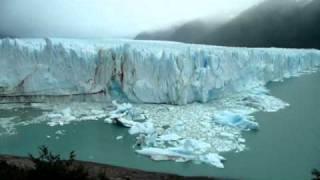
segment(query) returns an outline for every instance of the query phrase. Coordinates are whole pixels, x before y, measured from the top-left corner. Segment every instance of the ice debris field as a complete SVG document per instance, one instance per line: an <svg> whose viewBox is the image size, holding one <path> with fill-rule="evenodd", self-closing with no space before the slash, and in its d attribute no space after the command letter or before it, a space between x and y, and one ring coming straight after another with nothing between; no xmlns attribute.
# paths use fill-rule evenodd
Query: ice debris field
<svg viewBox="0 0 320 180"><path fill-rule="evenodd" d="M61 126L75 122L92 120L103 121L107 124L113 124L128 128L128 133L136 136L135 152L148 156L155 160L171 160L179 162L190 161L209 164L221 168L225 159L220 153L227 152L240 152L246 149L245 140L242 136L242 131L255 131L259 129L258 121L254 118L253 113L258 111L275 112L290 105L271 95L265 85L270 82L279 81L317 71L320 65L320 51L316 50L279 49L273 48L231 48L168 42L119 40L83 40L61 39L5 39L0 42L0 109L11 109L28 107L45 109L39 116L29 119L17 116L11 117L0 117L0 136L16 134L16 126L24 126L36 123L45 123L51 126ZM29 104L5 104L11 102L26 102ZM115 139L121 140L122 136Z"/></svg>

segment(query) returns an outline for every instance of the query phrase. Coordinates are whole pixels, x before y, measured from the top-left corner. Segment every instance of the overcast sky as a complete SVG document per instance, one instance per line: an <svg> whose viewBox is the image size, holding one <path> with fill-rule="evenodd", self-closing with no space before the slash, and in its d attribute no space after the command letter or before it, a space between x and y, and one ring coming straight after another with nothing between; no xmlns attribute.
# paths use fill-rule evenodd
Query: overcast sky
<svg viewBox="0 0 320 180"><path fill-rule="evenodd" d="M264 0L0 0L0 33L10 35L25 37L41 37L45 36L54 37L128 37L145 30L152 30L198 18L210 17L215 18L219 18L227 16L233 16L255 4Z"/></svg>

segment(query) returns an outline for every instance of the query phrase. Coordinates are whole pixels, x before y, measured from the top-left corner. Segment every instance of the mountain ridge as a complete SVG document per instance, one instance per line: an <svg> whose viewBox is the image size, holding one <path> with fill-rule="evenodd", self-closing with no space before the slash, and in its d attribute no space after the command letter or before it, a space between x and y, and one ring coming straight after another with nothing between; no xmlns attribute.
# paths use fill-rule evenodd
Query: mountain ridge
<svg viewBox="0 0 320 180"><path fill-rule="evenodd" d="M320 49L320 32L318 32L320 28L320 1L316 0L280 0L266 0L259 4L254 6L243 12L236 17L226 22L218 24L215 24L214 28L207 28L211 25L203 26L191 21L181 26L174 30L175 34L167 34L163 31L161 36L156 39L152 37L156 37L158 35L157 31L146 33L148 36L143 36L143 34L139 34L135 39L154 40L167 40L191 43L227 46L248 47L273 47L296 48L313 48ZM185 30L185 26L189 27L188 31ZM161 37L167 37L162 39Z"/></svg>

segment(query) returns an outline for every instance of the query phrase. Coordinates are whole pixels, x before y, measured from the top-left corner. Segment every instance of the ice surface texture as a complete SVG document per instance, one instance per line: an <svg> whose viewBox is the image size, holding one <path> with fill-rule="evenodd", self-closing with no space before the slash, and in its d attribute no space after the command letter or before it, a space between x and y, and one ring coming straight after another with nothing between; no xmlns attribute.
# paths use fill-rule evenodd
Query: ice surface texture
<svg viewBox="0 0 320 180"><path fill-rule="evenodd" d="M124 99L130 102L141 103L152 103L185 104L193 102L206 102L222 96L262 86L271 81L279 81L308 71L312 71L320 65L320 52L316 50L276 49L227 48L221 47L166 42L118 40L79 40L57 39L5 39L0 41L0 96L30 96L37 95L60 96L67 95L105 93L105 102L114 99Z"/></svg>

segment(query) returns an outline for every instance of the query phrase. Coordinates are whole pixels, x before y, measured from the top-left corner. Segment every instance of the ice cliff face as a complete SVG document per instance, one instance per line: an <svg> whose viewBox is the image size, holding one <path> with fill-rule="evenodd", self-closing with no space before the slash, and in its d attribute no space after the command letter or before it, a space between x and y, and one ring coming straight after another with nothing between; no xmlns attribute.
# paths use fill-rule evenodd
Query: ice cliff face
<svg viewBox="0 0 320 180"><path fill-rule="evenodd" d="M271 81L277 81L294 76L307 71L311 71L320 66L320 52L315 50L261 49L239 48L228 48L177 43L168 43L121 40L101 40L91 41L87 40L41 39L5 39L0 41L0 96L6 97L42 95L46 96L62 96L67 95L103 93L106 101L114 99L125 99L132 102L141 103L154 103L185 104L193 102L206 102L223 95L246 90L264 85Z"/></svg>

